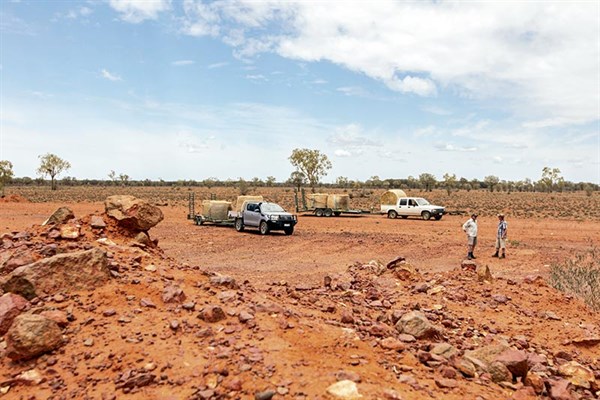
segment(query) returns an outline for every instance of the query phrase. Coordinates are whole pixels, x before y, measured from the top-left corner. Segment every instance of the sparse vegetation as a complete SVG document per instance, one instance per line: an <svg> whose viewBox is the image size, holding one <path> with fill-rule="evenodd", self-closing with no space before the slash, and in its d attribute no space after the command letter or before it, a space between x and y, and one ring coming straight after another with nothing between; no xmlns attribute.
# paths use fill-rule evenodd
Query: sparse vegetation
<svg viewBox="0 0 600 400"><path fill-rule="evenodd" d="M7 160L0 160L0 194L3 198L4 196L4 190L5 184L9 182L13 177L13 166L11 162Z"/></svg>
<svg viewBox="0 0 600 400"><path fill-rule="evenodd" d="M580 298L592 309L596 311L600 311L600 250L597 248L593 248L587 252L577 255L574 259L568 260L564 263L551 265L550 272L550 282L553 287L564 292L573 294Z"/></svg>
<svg viewBox="0 0 600 400"><path fill-rule="evenodd" d="M66 170L70 169L71 165L68 161L62 159L55 154L47 153L47 154L39 156L40 160L40 165L37 171L40 176L49 176L51 180L51 189L56 190L57 186L55 178L61 173Z"/></svg>
<svg viewBox="0 0 600 400"><path fill-rule="evenodd" d="M315 187L319 182L322 177L327 175L327 171L332 168L332 164L326 155L317 150L303 149L294 149L289 159L292 165L297 168L297 171L303 173L314 191Z"/></svg>

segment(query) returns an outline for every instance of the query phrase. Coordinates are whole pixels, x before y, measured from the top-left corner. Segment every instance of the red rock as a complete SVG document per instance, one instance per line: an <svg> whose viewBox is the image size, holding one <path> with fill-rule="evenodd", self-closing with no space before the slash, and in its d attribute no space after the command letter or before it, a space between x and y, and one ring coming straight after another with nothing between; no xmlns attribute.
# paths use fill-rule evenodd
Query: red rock
<svg viewBox="0 0 600 400"><path fill-rule="evenodd" d="M210 305L203 308L198 316L201 320L212 323L220 321L226 318L224 311L218 306L214 305Z"/></svg>
<svg viewBox="0 0 600 400"><path fill-rule="evenodd" d="M182 303L186 299L186 295L180 287L172 285L168 285L163 291L162 299L164 303Z"/></svg>
<svg viewBox="0 0 600 400"><path fill-rule="evenodd" d="M525 352L518 350L509 349L506 350L496 357L496 361L500 362L505 365L514 377L526 377L528 370L528 356Z"/></svg>
<svg viewBox="0 0 600 400"><path fill-rule="evenodd" d="M9 330L5 336L7 344L6 355L13 360L20 360L33 358L46 352L54 350L63 345L62 333L56 322L40 315L28 314L22 314L16 317Z"/></svg>
<svg viewBox="0 0 600 400"><path fill-rule="evenodd" d="M43 312L39 314L47 318L56 322L60 327L64 327L68 325L69 321L68 320L67 314L63 311L57 310L51 310L47 311L43 311Z"/></svg>
<svg viewBox="0 0 600 400"><path fill-rule="evenodd" d="M556 380L552 379L546 380L546 384L549 396L553 400L572 400L574 399L569 390L570 382L564 379L560 379Z"/></svg>
<svg viewBox="0 0 600 400"><path fill-rule="evenodd" d="M6 293L0 297L0 335L4 335L8 330L16 317L29 306L29 302L23 297L13 293Z"/></svg>

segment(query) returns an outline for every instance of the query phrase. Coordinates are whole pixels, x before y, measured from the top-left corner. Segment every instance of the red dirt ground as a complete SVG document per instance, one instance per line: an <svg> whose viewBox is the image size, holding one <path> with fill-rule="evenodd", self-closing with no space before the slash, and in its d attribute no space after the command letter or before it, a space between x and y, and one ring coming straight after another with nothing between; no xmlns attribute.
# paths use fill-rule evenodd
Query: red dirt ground
<svg viewBox="0 0 600 400"><path fill-rule="evenodd" d="M479 244L475 252L479 264L488 265L497 281L487 286L461 277L460 265L466 253L466 241L461 228L465 216L445 216L441 221L391 220L379 215L320 218L302 214L293 236L276 233L263 237L253 230L238 233L232 228L207 225L197 226L187 219L186 206L161 206L166 219L149 232L164 252L164 257L150 257L143 265L154 263L159 267L155 275L133 269L127 277L139 277L142 284L111 283L91 293L67 293L67 303L54 305L59 309L76 306L77 321L68 330L70 341L49 363L47 355L26 364L0 365L0 380L36 366L50 378L38 387L12 386L7 398L116 398L163 399L202 398L197 391L229 387L229 397L205 397L210 398L254 398L254 393L269 389L279 390L273 399L328 399L325 388L336 381L336 372L354 373L360 376L358 387L364 398L395 398L383 392L393 388L401 399L493 399L510 398L514 391L489 382L457 379L457 388L441 388L434 382L439 373L417 361L415 349L396 356L378 350L375 337L359 337L339 327L339 310L347 307L340 298L309 289L305 297L294 294L293 287L323 287L323 276L344 272L352 264L378 260L384 264L401 255L423 275L419 280L443 285L455 292L467 291L469 302L453 302L435 295L412 295L409 286L393 300L405 310L418 303L426 310L442 301L445 313L482 331L492 326L501 337L526 336L533 350L550 355L565 350L600 371L600 347L582 348L564 342L583 335L582 326L600 335L599 315L586 309L581 303L548 287L522 284L524 276L539 274L546 278L550 264L567 259L600 243L600 222L563 219L508 218L509 240L506 260L492 258L496 218L482 215L479 221ZM176 281L196 303L208 302L220 291L211 289L201 271L212 271L233 277L239 283L246 281L236 296L251 298L253 309L262 297L267 305L279 300L286 309L257 314L257 327L251 330L230 322L216 328L210 343L205 342L195 316L177 308L142 310L137 302L148 297L159 306L162 285ZM0 205L0 233L23 231L40 224L58 207L68 205L78 218L103 212L103 203L41 203L7 202ZM115 392L115 378L132 369L142 369L150 363L158 367L156 375L166 375L161 384ZM117 324L97 315L109 307L135 320L130 324ZM485 305L491 293L499 292L513 299L507 309ZM563 318L559 322L530 316L549 310ZM184 328L175 333L167 328L170 320L178 319ZM249 305L240 299L227 305L238 311ZM62 385L52 390L53 375L60 376ZM83 345L85 338L96 338L92 348ZM400 375L391 372L391 362L404 372ZM249 368L243 360L259 360ZM483 342L495 335L484 334L479 336ZM337 309L329 316L327 304ZM407 382L407 375L419 383ZM81 323L95 317L96 322ZM234 391L237 382L243 389Z"/></svg>

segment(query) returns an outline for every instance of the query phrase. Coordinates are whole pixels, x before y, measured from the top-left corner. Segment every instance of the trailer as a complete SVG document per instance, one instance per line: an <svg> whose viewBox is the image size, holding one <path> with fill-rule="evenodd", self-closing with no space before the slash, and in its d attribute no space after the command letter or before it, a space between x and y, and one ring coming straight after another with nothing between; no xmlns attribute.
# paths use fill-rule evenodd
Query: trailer
<svg viewBox="0 0 600 400"><path fill-rule="evenodd" d="M192 192L189 193L189 202L188 219L192 219L195 225L202 225L206 223L223 226L233 226L236 220L228 215L231 208L231 202L220 201L216 200L216 196L211 195L211 200L204 200L202 206L202 213L196 213L195 206L195 194ZM211 203L217 205L216 210L211 211L210 206L207 211L207 205L210 205Z"/></svg>
<svg viewBox="0 0 600 400"><path fill-rule="evenodd" d="M295 189L295 200L296 212L311 212L318 217L324 217L338 216L345 214L359 215L365 213L370 213L370 210L358 210L349 208L349 196L345 195L325 194L321 193L309 195L308 201L304 188L299 191Z"/></svg>

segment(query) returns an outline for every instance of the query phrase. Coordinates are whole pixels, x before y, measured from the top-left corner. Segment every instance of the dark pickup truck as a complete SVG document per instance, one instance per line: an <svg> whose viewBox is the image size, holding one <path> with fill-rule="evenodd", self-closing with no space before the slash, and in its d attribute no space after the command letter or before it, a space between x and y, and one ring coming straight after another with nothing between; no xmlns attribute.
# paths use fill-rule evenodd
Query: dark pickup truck
<svg viewBox="0 0 600 400"><path fill-rule="evenodd" d="M256 201L247 201L243 204L240 212L230 212L230 217L235 219L234 225L237 231L241 232L247 227L251 227L258 228L260 233L264 236L273 230L283 230L286 235L291 235L297 222L297 216L287 212L280 206L275 203Z"/></svg>

